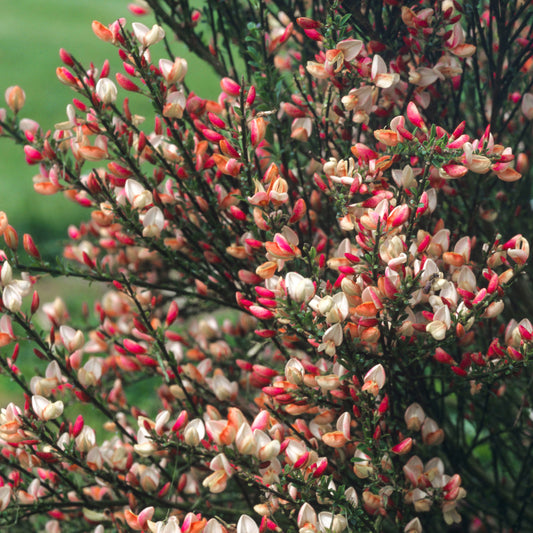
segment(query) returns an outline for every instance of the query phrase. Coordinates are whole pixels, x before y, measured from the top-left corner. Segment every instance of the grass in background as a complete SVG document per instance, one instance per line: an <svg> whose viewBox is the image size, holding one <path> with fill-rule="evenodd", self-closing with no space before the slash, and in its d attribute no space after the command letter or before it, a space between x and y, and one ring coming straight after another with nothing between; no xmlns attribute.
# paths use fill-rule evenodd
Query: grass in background
<svg viewBox="0 0 533 533"><path fill-rule="evenodd" d="M54 70L62 64L57 53L63 47L88 68L91 62L99 69L106 58L111 62L111 77L122 68L116 49L112 45L99 41L92 32L91 23L95 18L106 25L120 17L125 17L130 28L133 21L137 20L151 26L154 22L152 17L137 18L127 11L127 0L16 0L3 4L0 23L0 107L5 106L3 95L6 88L13 85L20 85L26 91L26 104L20 115L37 120L44 131L53 130L55 124L66 120L66 107L76 94L58 81ZM54 257L61 254L61 244L65 238L67 227L89 218L89 211L66 199L61 194L45 197L34 192L32 179L39 171L38 166L28 166L25 162L22 146L17 146L7 139L0 139L0 209L6 212L10 222L18 232L32 234L43 254ZM84 301L91 303L103 288L70 280L54 280L46 277L40 284L41 302L52 301L57 294L63 297L71 314L75 315ZM182 44L175 42L169 37L174 53L187 59L189 70L186 80L190 89L205 98L216 98L218 91L218 77L202 63L197 62ZM4 377L0 375L0 407L7 401L20 401L20 391ZM31 371L36 361L28 345L22 347L18 363L24 373ZM132 99L132 111L143 116L152 109L148 101ZM165 54L163 45L158 43L151 52L154 64ZM0 357L11 355L12 345L1 350ZM119 88L119 98L132 95ZM146 128L148 132L152 124L147 121Z"/></svg>
<svg viewBox="0 0 533 533"><path fill-rule="evenodd" d="M88 67L91 61L99 69L106 57L112 64L111 77L122 68L116 49L112 45L99 41L92 32L91 23L95 19L107 24L120 17L125 17L129 26L136 19L150 26L154 22L152 17L136 17L127 10L127 0L121 0L19 0L4 3L0 21L0 107L4 106L3 95L6 88L18 84L26 91L26 104L20 115L37 120L44 130L53 129L54 124L66 120L66 108L75 93L57 80L55 70L61 63L58 56L59 49L64 48ZM0 209L6 212L12 225L21 233L31 233L43 249L63 237L69 224L78 222L88 217L88 211L58 195L45 198L33 192L32 177L38 173L38 166L26 166L22 148L5 139L0 139ZM189 63L188 86L202 97L216 98L218 82L214 73L203 64L195 63L185 46L176 42L173 47L174 53L186 58ZM154 63L164 56L164 46L158 43L151 52ZM143 101L139 108L133 108L141 115L150 110L150 105ZM120 88L118 95L123 97L128 94ZM58 254L60 249L52 246L51 252Z"/></svg>

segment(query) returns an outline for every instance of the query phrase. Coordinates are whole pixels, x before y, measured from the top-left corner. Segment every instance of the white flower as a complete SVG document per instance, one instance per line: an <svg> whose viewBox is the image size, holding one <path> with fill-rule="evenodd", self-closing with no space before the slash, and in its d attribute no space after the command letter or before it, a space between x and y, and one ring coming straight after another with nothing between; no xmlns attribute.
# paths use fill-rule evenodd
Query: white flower
<svg viewBox="0 0 533 533"><path fill-rule="evenodd" d="M131 24L132 25L135 36L142 45L146 48L160 41L164 38L165 34L164 29L157 25L153 25L151 29L141 23L136 22Z"/></svg>
<svg viewBox="0 0 533 533"><path fill-rule="evenodd" d="M188 63L185 59L177 57L174 61L166 59L160 59L159 64L159 68L163 77L165 78L166 82L170 84L175 83L181 83L186 75L188 67Z"/></svg>
<svg viewBox="0 0 533 533"><path fill-rule="evenodd" d="M105 104L109 104L115 102L117 95L117 88L113 81L108 78L100 78L96 85L96 93L99 99Z"/></svg>
<svg viewBox="0 0 533 533"><path fill-rule="evenodd" d="M31 401L33 410L38 418L42 420L46 421L57 418L63 413L64 405L62 401L52 402L44 397L39 395L33 395Z"/></svg>
<svg viewBox="0 0 533 533"><path fill-rule="evenodd" d="M247 515L242 515L239 520L237 524L237 533L259 533L259 529L257 525L252 518Z"/></svg>
<svg viewBox="0 0 533 533"><path fill-rule="evenodd" d="M125 188L125 194L132 207L136 209L142 209L148 205L152 203L152 196L151 192L145 189L142 184L135 180L130 178L126 181Z"/></svg>
<svg viewBox="0 0 533 533"><path fill-rule="evenodd" d="M4 305L10 312L18 312L22 304L22 297L28 294L32 284L26 280L14 280L11 266L6 260L2 266L0 276L1 282L3 286L2 299Z"/></svg>
<svg viewBox="0 0 533 533"><path fill-rule="evenodd" d="M143 237L158 237L163 229L165 220L163 213L160 208L154 206L148 210L144 216L142 221L144 229L143 230Z"/></svg>

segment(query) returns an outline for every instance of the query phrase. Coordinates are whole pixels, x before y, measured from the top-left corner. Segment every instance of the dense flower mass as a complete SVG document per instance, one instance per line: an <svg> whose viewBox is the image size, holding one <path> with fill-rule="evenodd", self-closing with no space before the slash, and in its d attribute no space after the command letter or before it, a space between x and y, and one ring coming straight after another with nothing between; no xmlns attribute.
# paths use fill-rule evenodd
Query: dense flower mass
<svg viewBox="0 0 533 533"><path fill-rule="evenodd" d="M0 117L1 132L23 145L27 164L35 166L34 189L44 195L60 193L90 210L89 222L71 228L60 266L42 257L30 234L20 238L1 212L0 232L5 237L1 273L0 366L24 392L24 401L3 406L0 415L0 525L20 523L34 531L149 531L155 533L199 533L441 531L464 519L472 531L533 527L533 514L522 502L530 488L532 324L528 318L515 317L517 288L529 279L527 225L518 230L509 204L522 205L529 153L523 141L531 126L531 8L524 2L498 3L500 12L481 1L351 3L262 2L230 11L224 3L193 8L186 2L150 0L129 7L136 16L153 14L156 24L93 21L93 34L118 50L122 69L113 74L109 61L88 70L63 49L57 79L74 90L65 118L52 132L19 115L26 99L21 87L8 87ZM42 303L34 284L41 274L70 275L97 283L103 291L83 321L74 321L61 298ZM220 74L220 94L216 102L190 90L186 78L194 63L171 53L176 36ZM16 364L21 350L42 363L30 378ZM139 117L129 93L151 100L154 115ZM90 416L79 411L83 404L91 406ZM495 17L506 17L505 32Z"/></svg>

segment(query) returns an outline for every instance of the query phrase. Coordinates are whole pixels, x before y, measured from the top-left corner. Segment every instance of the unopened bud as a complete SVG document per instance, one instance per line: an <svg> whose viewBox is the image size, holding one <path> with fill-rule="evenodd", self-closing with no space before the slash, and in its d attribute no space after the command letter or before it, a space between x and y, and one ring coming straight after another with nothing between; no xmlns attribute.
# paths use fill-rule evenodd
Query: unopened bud
<svg viewBox="0 0 533 533"><path fill-rule="evenodd" d="M264 139L266 131L266 122L263 117L259 117L252 120L250 124L251 143L254 148L258 146L260 142Z"/></svg>
<svg viewBox="0 0 533 533"><path fill-rule="evenodd" d="M6 229L8 225L8 218L5 212L1 211L0 212L0 234L3 234Z"/></svg>
<svg viewBox="0 0 533 533"><path fill-rule="evenodd" d="M77 87L78 83L78 79L65 67L57 67L56 74L60 82L68 86Z"/></svg>
<svg viewBox="0 0 533 533"><path fill-rule="evenodd" d="M18 113L24 105L25 101L25 92L21 87L17 86L12 86L7 88L5 92L5 99L7 104L14 113Z"/></svg>
<svg viewBox="0 0 533 533"><path fill-rule="evenodd" d="M59 54L60 58L65 65L69 66L73 66L74 62L72 57L65 49L61 48L59 51Z"/></svg>
<svg viewBox="0 0 533 533"><path fill-rule="evenodd" d="M239 96L241 88L239 84L230 78L224 76L220 82L220 86L222 90L226 93L231 96Z"/></svg>
<svg viewBox="0 0 533 533"><path fill-rule="evenodd" d="M32 298L31 307L31 314L36 314L34 313L38 310L40 303L40 299L37 291L34 291Z"/></svg>
<svg viewBox="0 0 533 533"><path fill-rule="evenodd" d="M15 229L10 225L8 225L4 231L4 239L7 245L11 250L15 251L18 247L18 241L19 243L18 235Z"/></svg>
<svg viewBox="0 0 533 533"><path fill-rule="evenodd" d="M28 254L36 259L40 259L41 257L39 252L34 242L32 237L28 234L24 234L23 237L23 245L25 250Z"/></svg>

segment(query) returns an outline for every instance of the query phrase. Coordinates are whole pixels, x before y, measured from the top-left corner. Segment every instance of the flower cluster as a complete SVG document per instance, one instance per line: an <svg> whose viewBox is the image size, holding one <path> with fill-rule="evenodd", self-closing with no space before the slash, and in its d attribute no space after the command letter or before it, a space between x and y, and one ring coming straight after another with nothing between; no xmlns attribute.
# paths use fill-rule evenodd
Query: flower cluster
<svg viewBox="0 0 533 533"><path fill-rule="evenodd" d="M514 98L515 81L505 87L512 95L504 104L496 91L476 112L463 109L491 57L478 57L486 35L506 39L487 6L474 22L460 3L449 1L407 7L390 0L381 11L348 11L337 3L307 12L283 12L277 2L230 14L223 5L194 10L185 2L168 15L161 0L129 7L138 16L153 10L158 25L92 22L95 36L117 48L122 68L113 75L109 61L87 70L64 49L57 77L75 93L64 120L46 133L36 122L18 117L26 99L20 87L10 87L4 95L9 110L0 110L0 131L23 145L27 163L38 168L33 188L43 195L60 193L90 210L89 221L71 227L59 266L42 257L31 235L23 235L23 254L16 231L1 212L0 231L5 241L1 272L0 365L24 393L24 402L12 402L0 412L0 445L4 466L0 474L0 525L20 520L37 531L148 531L156 533L218 533L384 531L440 531L466 516L473 528L496 523L533 524L533 517L516 498L531 486L526 466L532 441L529 380L533 327L529 319L513 319L513 289L527 278L528 240L510 224L496 233L497 203L510 202L528 169L521 134L506 138L503 130L526 132L531 120L531 94ZM36 282L42 274L69 275L93 282L103 289L81 323L72 319L61 297L42 304ZM190 60L171 55L170 29L222 75L218 100L204 99L186 86ZM530 47L529 20L519 7L509 13L509 28ZM151 100L153 116L139 117L129 93ZM229 45L229 29L245 15L246 37ZM43 362L30 379L19 361L19 352ZM236 46L246 60L246 75L238 76L233 65ZM508 511L484 501L487 485ZM202 25L218 31L209 44L202 41ZM514 65L528 73L531 51ZM493 451L508 439L514 444L511 452ZM501 490L502 475L514 496Z"/></svg>

